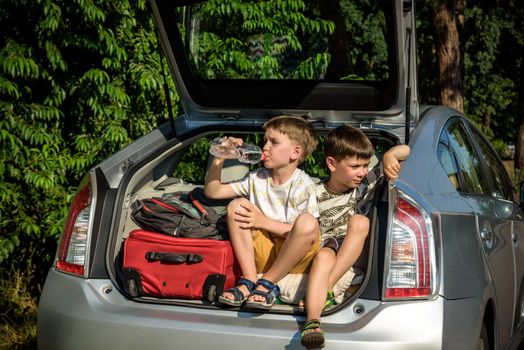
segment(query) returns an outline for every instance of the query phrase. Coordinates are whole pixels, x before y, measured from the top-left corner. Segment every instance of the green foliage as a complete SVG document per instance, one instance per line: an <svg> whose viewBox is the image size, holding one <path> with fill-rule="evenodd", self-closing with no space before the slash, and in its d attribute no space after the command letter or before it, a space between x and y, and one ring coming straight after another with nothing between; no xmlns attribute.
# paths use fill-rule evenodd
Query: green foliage
<svg viewBox="0 0 524 350"><path fill-rule="evenodd" d="M377 1L349 1L333 2L290 0L248 2L237 0L211 0L203 3L191 9L191 29L188 33L184 32L183 22L188 20L187 13L180 9L178 26L183 35L190 60L196 73L202 78L211 79L275 79L338 80L342 79L367 80L385 80L389 77L388 55L385 37L385 17Z"/></svg>
<svg viewBox="0 0 524 350"><path fill-rule="evenodd" d="M6 271L9 264L21 269L36 267L44 275L54 255L57 238L62 230L70 201L80 179L92 166L166 120L165 100L159 47L146 1L93 2L88 0L66 1L34 1L11 0L2 4L0 15L2 25L0 55L0 212L0 270ZM171 99L177 102L177 97L173 92ZM170 90L175 91L171 81Z"/></svg>
<svg viewBox="0 0 524 350"><path fill-rule="evenodd" d="M36 349L36 337L37 329L36 325L38 304L37 299L33 297L29 283L31 279L30 273L22 273L17 270L11 270L9 279L0 279L0 295L3 295L0 299L0 310L2 310L0 316L3 322L0 325L0 349Z"/></svg>
<svg viewBox="0 0 524 350"><path fill-rule="evenodd" d="M314 177L320 178L324 178L329 176L329 171L325 162L325 156L323 150L323 142L325 138L324 134L319 136L319 141L316 148L311 155L306 158L300 167L302 169L310 175Z"/></svg>
<svg viewBox="0 0 524 350"><path fill-rule="evenodd" d="M466 4L464 12L464 30L461 34L461 43L464 49L464 113L479 126L484 125L481 129L502 157L507 149L500 145L514 142L518 128L517 95L518 78L522 69L521 53L523 42L523 7L521 2L512 1L504 2L495 1ZM437 104L437 90L438 72L435 51L435 34L433 24L434 10L437 2L433 0L428 2L418 1L417 6L417 30L419 65L419 95L422 103Z"/></svg>
<svg viewBox="0 0 524 350"><path fill-rule="evenodd" d="M384 20L383 15L377 10L378 4L374 1L346 2L342 1L341 4L346 20L345 26L348 32L347 36L352 41L351 49L352 65L354 65L354 72L363 72L349 78L354 79L380 80L388 78L388 54L386 42L384 36ZM382 15L369 15L378 13Z"/></svg>
<svg viewBox="0 0 524 350"><path fill-rule="evenodd" d="M282 0L247 3L237 0L226 1L212 0L204 3L193 11L193 16L198 19L206 19L201 24L204 29L195 40L192 58L197 71L203 78L262 79L280 79L284 78L311 79L325 75L330 57L329 53L311 48L308 38L319 35L323 37L334 32L334 23L314 16L309 13L311 4L298 0ZM296 62L296 66L291 67L285 65L289 60L289 56L303 54Z"/></svg>
<svg viewBox="0 0 524 350"><path fill-rule="evenodd" d="M209 142L213 137L205 137L199 139L187 148L182 158L174 172L173 176L195 183L204 183L205 173L209 156L208 150L209 148Z"/></svg>
<svg viewBox="0 0 524 350"><path fill-rule="evenodd" d="M419 0L416 2L417 50L418 87L420 103L437 105L437 87L438 77L437 56L435 52L435 35L433 23L433 15L436 4L436 0L426 1Z"/></svg>
<svg viewBox="0 0 524 350"><path fill-rule="evenodd" d="M490 6L483 8L479 6L467 8L465 14L467 19L466 34L468 39L465 45L465 57L464 61L465 75L465 110L469 117L476 122L485 124L487 118L491 123L490 127L493 131L496 138L514 139L515 135L514 129L509 135L507 125L515 125L514 114L508 113L513 101L517 99L515 82L512 77L506 75L506 67L501 66L504 47L502 41L502 33L507 30L511 23L502 8Z"/></svg>

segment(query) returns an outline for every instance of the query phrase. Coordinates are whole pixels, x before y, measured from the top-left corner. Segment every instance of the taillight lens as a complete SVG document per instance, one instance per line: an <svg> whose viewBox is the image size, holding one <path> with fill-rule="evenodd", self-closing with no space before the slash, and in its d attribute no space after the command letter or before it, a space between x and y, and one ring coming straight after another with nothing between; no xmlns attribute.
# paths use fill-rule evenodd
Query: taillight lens
<svg viewBox="0 0 524 350"><path fill-rule="evenodd" d="M72 203L66 223L64 231L59 248L56 266L59 270L81 276L85 276L85 267L87 263L87 257L88 251L87 247L90 227L91 207L92 198L91 193L91 182L88 180L78 191Z"/></svg>
<svg viewBox="0 0 524 350"><path fill-rule="evenodd" d="M424 210L413 201L402 196L397 193L393 201L393 215L390 223L387 249L385 299L428 298L435 292L436 269L435 258L435 246L431 219Z"/></svg>

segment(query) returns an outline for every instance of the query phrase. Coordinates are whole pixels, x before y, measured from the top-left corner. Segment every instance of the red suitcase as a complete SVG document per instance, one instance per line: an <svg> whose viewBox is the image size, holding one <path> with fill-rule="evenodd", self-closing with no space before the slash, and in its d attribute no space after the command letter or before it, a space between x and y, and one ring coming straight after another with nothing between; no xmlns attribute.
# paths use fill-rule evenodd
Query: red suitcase
<svg viewBox="0 0 524 350"><path fill-rule="evenodd" d="M162 234L140 230L136 230L131 232L124 242L123 267L124 287L131 297L146 296L165 298L200 299L214 302L223 290L234 287L239 270L235 263L234 255L230 242L217 240L175 237Z"/></svg>

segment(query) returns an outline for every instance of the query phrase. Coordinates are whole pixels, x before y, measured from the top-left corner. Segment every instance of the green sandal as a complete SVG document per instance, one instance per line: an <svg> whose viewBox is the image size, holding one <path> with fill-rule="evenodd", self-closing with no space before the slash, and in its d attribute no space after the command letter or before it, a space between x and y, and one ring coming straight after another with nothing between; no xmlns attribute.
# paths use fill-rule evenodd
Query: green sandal
<svg viewBox="0 0 524 350"><path fill-rule="evenodd" d="M324 305L324 308L326 308L332 305L337 305L337 301L336 303L334 293L333 291L328 291L326 301Z"/></svg>
<svg viewBox="0 0 524 350"><path fill-rule="evenodd" d="M335 299L334 292L332 291L328 291L326 299L324 306L324 310L325 309L333 305L337 305L337 303ZM299 301L297 307L299 311L304 311L306 303L305 296Z"/></svg>
<svg viewBox="0 0 524 350"><path fill-rule="evenodd" d="M309 349L320 348L324 347L325 340L324 337L324 333L322 329L320 321L317 319L312 319L307 322L304 326L301 333L301 343L305 348Z"/></svg>

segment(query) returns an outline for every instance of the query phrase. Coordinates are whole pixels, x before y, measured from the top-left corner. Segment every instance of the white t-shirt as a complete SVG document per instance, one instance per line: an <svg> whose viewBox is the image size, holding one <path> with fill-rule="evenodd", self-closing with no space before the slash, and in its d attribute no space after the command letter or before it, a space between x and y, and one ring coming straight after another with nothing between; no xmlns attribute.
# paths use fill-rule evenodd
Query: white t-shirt
<svg viewBox="0 0 524 350"><path fill-rule="evenodd" d="M316 194L315 185L309 175L300 169L296 169L288 181L281 185L273 185L271 175L271 170L261 167L248 173L244 178L230 183L234 191L237 195L246 197L264 213L268 218L282 222L293 223L298 215L304 212L308 212L318 219L319 215Z"/></svg>
<svg viewBox="0 0 524 350"><path fill-rule="evenodd" d="M329 237L337 237L346 235L349 218L356 213L367 215L372 203L372 195L379 179L384 176L383 169L383 163L381 162L371 169L357 188L352 189L344 193L338 193L330 191L325 185L325 182L319 183L316 187L316 191L320 215L319 222L321 233L322 246Z"/></svg>

